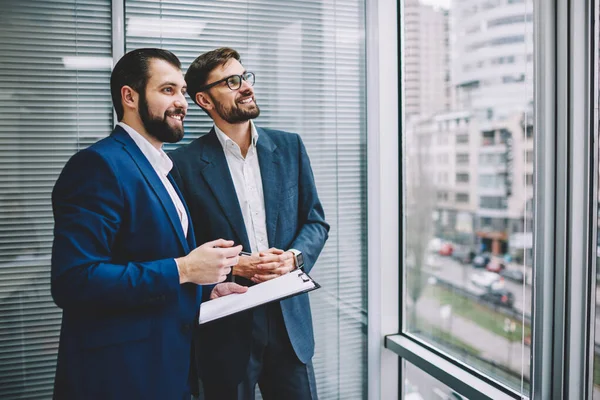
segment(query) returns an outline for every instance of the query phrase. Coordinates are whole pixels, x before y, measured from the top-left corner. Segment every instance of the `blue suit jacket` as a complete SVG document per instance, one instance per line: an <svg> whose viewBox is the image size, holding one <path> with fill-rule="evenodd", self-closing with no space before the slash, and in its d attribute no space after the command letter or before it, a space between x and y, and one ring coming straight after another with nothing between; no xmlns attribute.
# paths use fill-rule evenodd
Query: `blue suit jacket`
<svg viewBox="0 0 600 400"><path fill-rule="evenodd" d="M257 128L258 135L257 150L262 179L269 246L284 249L294 248L303 252L306 272L310 272L328 237L329 225L325 222L323 209L318 197L312 171L306 150L299 135L275 130ZM204 242L218 238L230 239L242 245L246 251L251 251L240 207L223 149L213 129L210 133L170 153L174 162L173 177L178 184L189 207L198 241ZM199 334L200 341L197 347L197 356L202 379L227 383L237 383L242 379L250 355L252 324L252 310L200 326ZM282 313L290 340L297 355L302 362L308 362L314 354L314 339L308 294L302 294L297 296L281 301Z"/></svg>
<svg viewBox="0 0 600 400"><path fill-rule="evenodd" d="M174 205L158 176L145 156L126 132L117 126L111 135L73 156L63 170L54 188L52 197L55 222L52 261L51 289L54 300L63 312L54 394L57 399L189 399L190 368L192 332L201 296L201 287L191 284L180 285L175 258L186 255L195 245L193 229L189 229L186 240Z"/></svg>

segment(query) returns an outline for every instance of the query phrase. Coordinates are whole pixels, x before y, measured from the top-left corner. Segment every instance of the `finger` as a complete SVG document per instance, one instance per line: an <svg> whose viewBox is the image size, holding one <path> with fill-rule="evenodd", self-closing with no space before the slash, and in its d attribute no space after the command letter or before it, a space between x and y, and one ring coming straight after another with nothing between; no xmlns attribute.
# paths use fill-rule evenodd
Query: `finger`
<svg viewBox="0 0 600 400"><path fill-rule="evenodd" d="M232 267L231 269L231 266L228 266L223 268L223 272L221 273L225 273L223 274L228 275L231 271Z"/></svg>
<svg viewBox="0 0 600 400"><path fill-rule="evenodd" d="M272 270L272 271L274 274L283 275L287 273L291 272L292 269L290 267L286 266L285 266Z"/></svg>
<svg viewBox="0 0 600 400"><path fill-rule="evenodd" d="M254 275L254 277L252 279L253 282L258 282L258 283L267 281L275 278L279 276L280 275L274 274L264 274L259 275Z"/></svg>
<svg viewBox="0 0 600 400"><path fill-rule="evenodd" d="M280 249L274 248L270 248L269 251L270 253L279 255L280 254L284 253L284 251Z"/></svg>
<svg viewBox="0 0 600 400"><path fill-rule="evenodd" d="M248 289L247 287L231 282L225 282L227 283L222 283L218 285L219 287L219 291L218 295L223 296L235 293L245 293Z"/></svg>
<svg viewBox="0 0 600 400"><path fill-rule="evenodd" d="M219 239L218 239L211 241L204 244L201 246L211 247L228 248L232 246L233 246L234 242L231 240Z"/></svg>
<svg viewBox="0 0 600 400"><path fill-rule="evenodd" d="M262 263L266 263L278 261L280 256L271 254L267 254L260 257L260 262Z"/></svg>
<svg viewBox="0 0 600 400"><path fill-rule="evenodd" d="M279 259L282 261L293 259L293 254L289 252L286 252L279 255Z"/></svg>
<svg viewBox="0 0 600 400"><path fill-rule="evenodd" d="M227 248L219 248L215 249L218 253L227 258L239 257L239 254L243 246L239 245L238 246Z"/></svg>
<svg viewBox="0 0 600 400"><path fill-rule="evenodd" d="M283 265L278 261L274 262L268 263L262 263L256 266L257 269L262 270L272 270L280 267Z"/></svg>
<svg viewBox="0 0 600 400"><path fill-rule="evenodd" d="M233 256L235 257L226 258L225 261L224 265L227 266L234 266L239 264L239 256Z"/></svg>

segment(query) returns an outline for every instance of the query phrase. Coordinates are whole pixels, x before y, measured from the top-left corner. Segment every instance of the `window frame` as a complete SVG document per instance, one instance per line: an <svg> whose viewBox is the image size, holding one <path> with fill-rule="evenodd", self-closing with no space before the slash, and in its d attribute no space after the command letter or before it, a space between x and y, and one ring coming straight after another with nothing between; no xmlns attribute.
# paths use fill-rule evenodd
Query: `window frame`
<svg viewBox="0 0 600 400"><path fill-rule="evenodd" d="M595 0L534 0L534 97L535 101L534 152L534 214L535 218L531 366L530 398L551 398L576 399L591 398L593 383L593 354L595 289L597 219L598 161L597 124L593 107L597 106L594 79L597 74L593 46ZM385 347L454 390L470 398L521 399L522 395L435 348L434 344L426 342L406 332L401 322L398 333L385 336ZM400 211L398 265L399 321L403 321L403 302L406 297L403 287L403 215ZM404 1L398 3L397 32L401 67L403 50L402 22ZM398 124L401 130L403 123L402 110L398 108ZM398 184L402 193L402 166L400 162ZM398 380L398 398L402 397L402 379ZM396 207L401 211L403 196L399 197ZM398 149L397 159L402 159L402 148ZM398 99L404 97L400 86ZM369 246L369 253L377 250ZM585 268L572 268L580 264Z"/></svg>

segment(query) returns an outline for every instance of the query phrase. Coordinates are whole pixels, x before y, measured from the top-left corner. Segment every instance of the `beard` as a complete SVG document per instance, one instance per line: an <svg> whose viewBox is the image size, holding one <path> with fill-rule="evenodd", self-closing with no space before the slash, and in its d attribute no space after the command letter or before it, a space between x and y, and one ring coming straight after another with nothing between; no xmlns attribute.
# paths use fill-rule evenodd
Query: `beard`
<svg viewBox="0 0 600 400"><path fill-rule="evenodd" d="M173 115L181 115L182 117L185 115L185 111L180 108L171 108L165 111L163 118L157 117L150 114L148 104L144 94L140 93L140 101L139 114L144 127L151 136L164 143L177 143L183 138L184 134L183 123L181 127L170 125L167 119Z"/></svg>
<svg viewBox="0 0 600 400"><path fill-rule="evenodd" d="M222 103L218 102L210 93L208 93L212 100L215 105L215 110L218 116L225 121L231 124L236 124L246 122L252 119L257 118L260 114L260 110L258 106L254 100L253 103L253 107L245 108L241 108L237 101L234 106L227 107Z"/></svg>

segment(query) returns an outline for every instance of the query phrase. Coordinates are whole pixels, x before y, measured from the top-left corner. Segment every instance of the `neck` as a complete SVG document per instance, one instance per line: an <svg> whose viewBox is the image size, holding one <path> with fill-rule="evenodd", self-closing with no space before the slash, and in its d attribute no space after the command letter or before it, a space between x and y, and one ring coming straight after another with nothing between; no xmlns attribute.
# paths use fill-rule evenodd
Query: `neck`
<svg viewBox="0 0 600 400"><path fill-rule="evenodd" d="M251 131L251 124L249 120L245 122L237 124L231 124L224 121L215 121L216 126L239 146L243 156L245 157L250 146L252 138Z"/></svg>
<svg viewBox="0 0 600 400"><path fill-rule="evenodd" d="M148 133L145 128L141 120L138 116L125 115L121 121L126 124L132 128L150 142L152 146L159 150L162 148L163 143Z"/></svg>

